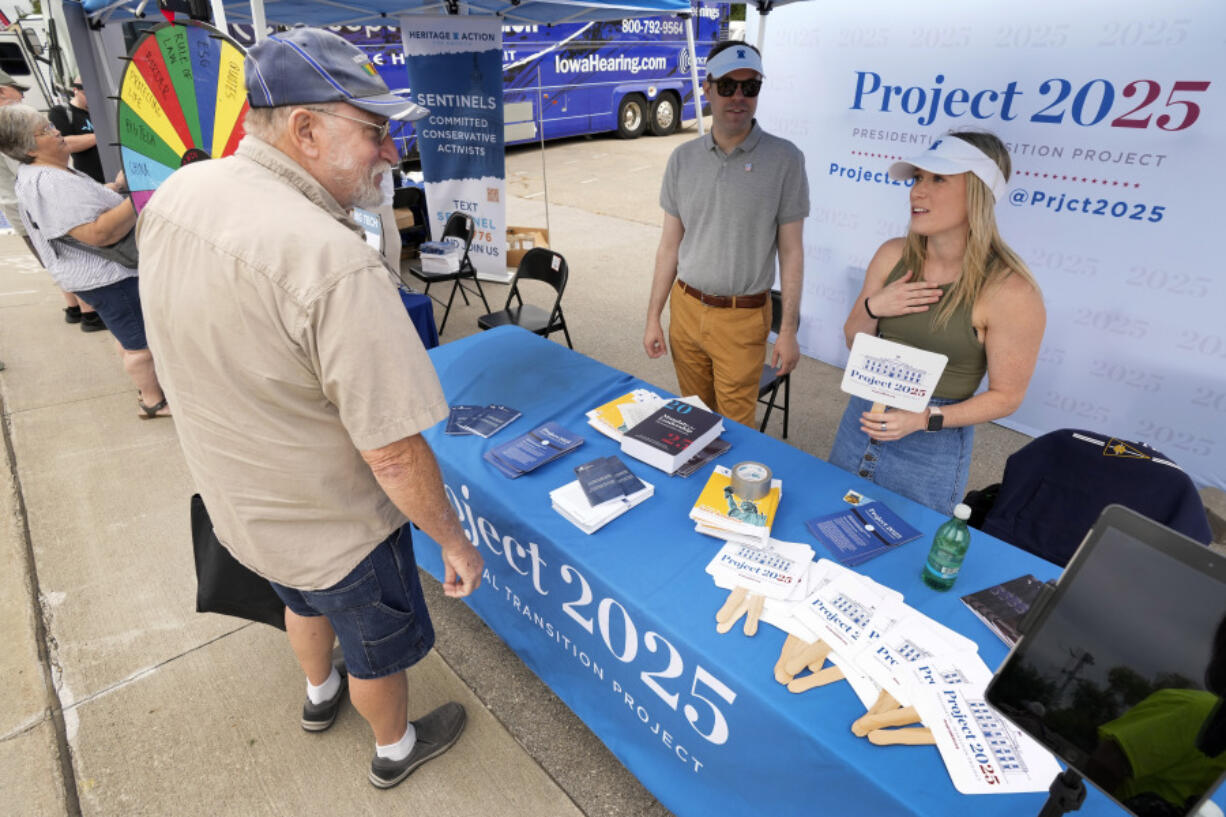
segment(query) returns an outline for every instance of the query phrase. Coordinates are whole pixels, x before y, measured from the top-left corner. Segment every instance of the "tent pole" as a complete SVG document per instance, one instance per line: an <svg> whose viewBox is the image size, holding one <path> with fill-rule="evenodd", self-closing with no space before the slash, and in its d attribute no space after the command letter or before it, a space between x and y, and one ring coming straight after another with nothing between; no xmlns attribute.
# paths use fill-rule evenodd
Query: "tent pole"
<svg viewBox="0 0 1226 817"><path fill-rule="evenodd" d="M250 0L250 4L254 34L254 39L257 43L265 39L267 27L265 10L263 0Z"/></svg>
<svg viewBox="0 0 1226 817"><path fill-rule="evenodd" d="M705 134L705 126L702 113L702 105L701 90L698 75L697 55L695 45L695 39L692 15L682 14L685 20L687 43L690 55L690 70L698 133L701 136Z"/></svg>
<svg viewBox="0 0 1226 817"><path fill-rule="evenodd" d="M224 7L223 0L212 0L211 5L213 20L213 24L218 30L224 34L228 34L228 26Z"/></svg>
<svg viewBox="0 0 1226 817"><path fill-rule="evenodd" d="M767 21L770 8L769 4L759 4L758 10L759 18L759 22L757 34L757 50L762 53L764 46L765 33L767 25Z"/></svg>
<svg viewBox="0 0 1226 817"><path fill-rule="evenodd" d="M543 195L545 208L546 230L552 244L553 238L550 230L551 226L550 217L545 145L544 132L543 97L541 82L541 74L540 61L538 60L536 66L537 96L537 119L542 169Z"/></svg>

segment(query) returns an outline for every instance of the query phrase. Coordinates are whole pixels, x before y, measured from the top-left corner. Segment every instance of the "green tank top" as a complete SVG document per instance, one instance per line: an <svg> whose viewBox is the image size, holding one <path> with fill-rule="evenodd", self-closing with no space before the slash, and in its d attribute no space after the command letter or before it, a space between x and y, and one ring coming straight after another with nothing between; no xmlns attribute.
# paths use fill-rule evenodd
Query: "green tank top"
<svg viewBox="0 0 1226 817"><path fill-rule="evenodd" d="M878 335L882 338L948 356L948 363L934 392L934 397L953 400L964 400L973 395L987 370L986 350L977 337L972 324L970 306L962 306L954 312L943 330L933 329L940 302L936 302L927 311L900 316L881 318L878 322ZM905 273L901 259L886 279L887 286ZM951 285L941 285L942 292L947 293Z"/></svg>

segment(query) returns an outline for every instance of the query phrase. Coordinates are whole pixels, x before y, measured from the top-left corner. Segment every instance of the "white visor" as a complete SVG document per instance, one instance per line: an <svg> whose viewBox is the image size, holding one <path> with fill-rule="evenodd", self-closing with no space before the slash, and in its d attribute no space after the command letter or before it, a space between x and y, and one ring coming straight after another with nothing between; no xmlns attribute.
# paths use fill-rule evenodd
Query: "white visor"
<svg viewBox="0 0 1226 817"><path fill-rule="evenodd" d="M753 48L743 45L738 45L727 48L708 60L706 64L707 77L713 80L724 76L733 71L740 69L750 69L764 77L763 67L760 56Z"/></svg>
<svg viewBox="0 0 1226 817"><path fill-rule="evenodd" d="M893 180L903 181L913 178L916 168L942 175L952 175L968 172L972 173L987 185L998 203L1007 190L1007 181L996 162L977 148L962 139L946 134L934 142L927 151L912 159L893 163L888 169L888 174Z"/></svg>

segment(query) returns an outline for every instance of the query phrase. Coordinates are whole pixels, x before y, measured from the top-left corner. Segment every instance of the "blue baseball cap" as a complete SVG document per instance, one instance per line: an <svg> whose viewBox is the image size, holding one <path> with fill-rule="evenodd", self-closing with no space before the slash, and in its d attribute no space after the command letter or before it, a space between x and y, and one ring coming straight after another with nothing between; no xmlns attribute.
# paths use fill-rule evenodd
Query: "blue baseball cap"
<svg viewBox="0 0 1226 817"><path fill-rule="evenodd" d="M753 48L746 45L736 45L725 49L709 59L706 64L707 76L713 80L739 69L750 69L765 77L760 55Z"/></svg>
<svg viewBox="0 0 1226 817"><path fill-rule="evenodd" d="M252 108L265 108L333 102L344 102L371 113L393 119L412 121L428 116L429 110L392 93L364 52L338 35L318 28L300 27L269 36L248 49L245 62L245 77L249 103Z"/></svg>

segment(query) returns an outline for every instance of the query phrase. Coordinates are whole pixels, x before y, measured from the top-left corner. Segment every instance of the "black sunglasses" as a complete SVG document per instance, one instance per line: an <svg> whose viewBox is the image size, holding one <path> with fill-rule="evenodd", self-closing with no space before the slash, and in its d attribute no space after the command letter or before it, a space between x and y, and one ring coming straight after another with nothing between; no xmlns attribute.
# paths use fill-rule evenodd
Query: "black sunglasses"
<svg viewBox="0 0 1226 817"><path fill-rule="evenodd" d="M70 87L73 89L82 91L85 90L84 85L80 83L72 83Z"/></svg>
<svg viewBox="0 0 1226 817"><path fill-rule="evenodd" d="M759 78L752 78L738 81L729 77L721 77L715 81L715 88L720 97L732 97L738 85L746 98L754 98L759 94L763 81Z"/></svg>

